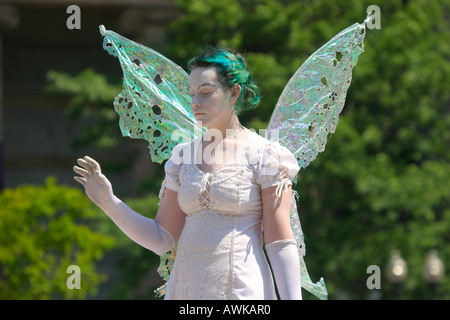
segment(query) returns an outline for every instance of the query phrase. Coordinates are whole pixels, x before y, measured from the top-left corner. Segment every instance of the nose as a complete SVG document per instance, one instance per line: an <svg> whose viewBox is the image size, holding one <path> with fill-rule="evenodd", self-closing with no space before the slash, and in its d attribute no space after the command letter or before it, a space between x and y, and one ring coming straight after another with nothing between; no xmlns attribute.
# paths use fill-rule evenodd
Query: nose
<svg viewBox="0 0 450 320"><path fill-rule="evenodd" d="M197 97L197 95L193 95L192 97L191 104L193 108L198 107L200 107L200 103Z"/></svg>

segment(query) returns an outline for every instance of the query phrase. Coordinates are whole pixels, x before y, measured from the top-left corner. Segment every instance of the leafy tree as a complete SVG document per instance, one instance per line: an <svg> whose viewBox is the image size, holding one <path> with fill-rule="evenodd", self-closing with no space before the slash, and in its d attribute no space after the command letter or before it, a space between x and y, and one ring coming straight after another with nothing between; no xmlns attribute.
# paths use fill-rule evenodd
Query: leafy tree
<svg viewBox="0 0 450 320"><path fill-rule="evenodd" d="M76 149L82 147L90 146L98 148L109 148L117 146L122 139L118 125L118 117L112 105L114 98L121 90L121 85L112 83L102 75L89 68L76 75L71 75L65 72L52 70L47 71L47 85L45 90L47 94L55 94L67 96L69 100L66 110L67 116L74 121L82 120L88 123L88 127L83 130L78 138L73 141L73 147Z"/></svg>
<svg viewBox="0 0 450 320"><path fill-rule="evenodd" d="M99 217L89 201L81 190L57 184L55 178L48 178L42 186L27 185L4 189L0 195L0 299L53 299L57 298L72 299L82 299L96 294L99 283L105 280L105 276L96 272L96 262L101 259L105 251L114 245L113 239L102 232ZM68 289L67 281L71 274L67 272L70 265L77 265L80 269L81 289Z"/></svg>

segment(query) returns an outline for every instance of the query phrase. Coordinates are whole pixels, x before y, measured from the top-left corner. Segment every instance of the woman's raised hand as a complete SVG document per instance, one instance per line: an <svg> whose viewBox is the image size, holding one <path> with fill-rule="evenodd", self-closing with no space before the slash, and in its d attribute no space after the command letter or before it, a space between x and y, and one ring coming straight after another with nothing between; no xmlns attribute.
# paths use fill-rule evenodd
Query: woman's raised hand
<svg viewBox="0 0 450 320"><path fill-rule="evenodd" d="M73 171L81 176L75 176L74 179L84 186L87 195L95 204L101 208L105 207L112 202L115 197L113 193L112 186L108 179L101 173L101 169L99 164L93 159L87 156L77 159L77 164L82 167L74 166Z"/></svg>

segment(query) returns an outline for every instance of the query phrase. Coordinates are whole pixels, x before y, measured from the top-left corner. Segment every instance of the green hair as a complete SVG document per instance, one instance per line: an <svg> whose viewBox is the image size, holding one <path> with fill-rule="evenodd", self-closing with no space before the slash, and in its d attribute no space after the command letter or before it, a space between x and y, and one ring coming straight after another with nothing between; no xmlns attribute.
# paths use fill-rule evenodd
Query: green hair
<svg viewBox="0 0 450 320"><path fill-rule="evenodd" d="M252 76L247 69L246 61L240 54L229 49L208 46L205 48L204 53L191 59L188 63L188 68L189 72L198 67L215 67L218 77L219 82L225 87L229 89L238 84L242 88L241 93L235 108L236 115L240 115L244 111L252 109L256 107L260 100L260 90Z"/></svg>

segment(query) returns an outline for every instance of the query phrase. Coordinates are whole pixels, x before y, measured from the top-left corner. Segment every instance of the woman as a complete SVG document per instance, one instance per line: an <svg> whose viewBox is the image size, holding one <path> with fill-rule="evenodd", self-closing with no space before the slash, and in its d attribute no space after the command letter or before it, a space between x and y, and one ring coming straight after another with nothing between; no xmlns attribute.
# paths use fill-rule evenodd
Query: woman
<svg viewBox="0 0 450 320"><path fill-rule="evenodd" d="M89 198L96 204L134 241L160 255L166 253L178 243L177 254L164 299L277 299L269 266L263 251L263 235L266 250L281 299L301 299L300 268L298 253L290 224L290 207L292 180L299 169L296 159L287 149L269 141L242 126L237 116L241 112L256 106L259 101L258 89L247 69L244 59L238 54L226 49L208 48L204 53L189 62L190 78L189 84L192 96L192 112L199 124L209 129L202 137L176 147L165 165L166 176L160 192L161 203L154 221L135 212L114 195L111 185L101 171L99 164L88 156L78 160L79 167L75 166L74 171L79 174L75 179L83 185Z"/></svg>

